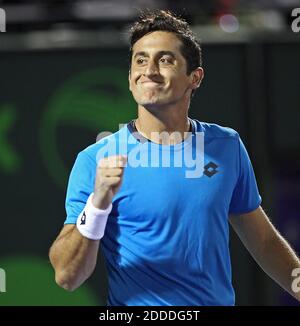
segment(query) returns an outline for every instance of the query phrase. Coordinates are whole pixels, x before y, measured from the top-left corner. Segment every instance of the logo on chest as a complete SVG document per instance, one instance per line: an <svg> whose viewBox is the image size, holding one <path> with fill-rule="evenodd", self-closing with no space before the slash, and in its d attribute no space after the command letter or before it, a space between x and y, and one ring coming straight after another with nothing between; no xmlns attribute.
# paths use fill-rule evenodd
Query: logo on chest
<svg viewBox="0 0 300 326"><path fill-rule="evenodd" d="M218 165L213 162L210 162L204 166L204 170L203 174L204 174L209 177L211 177L220 171L217 170L218 166Z"/></svg>

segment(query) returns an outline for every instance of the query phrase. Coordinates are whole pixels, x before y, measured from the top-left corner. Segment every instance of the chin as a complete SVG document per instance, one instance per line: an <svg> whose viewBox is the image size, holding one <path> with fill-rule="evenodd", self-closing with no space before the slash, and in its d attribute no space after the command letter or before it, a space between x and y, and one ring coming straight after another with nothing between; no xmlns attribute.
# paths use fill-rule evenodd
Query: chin
<svg viewBox="0 0 300 326"><path fill-rule="evenodd" d="M170 103L170 99L169 96L161 96L164 95L159 92L153 91L149 91L147 92L140 93L138 92L134 94L133 92L133 94L134 98L137 104L146 108L150 108L152 107L154 108L158 106L164 106Z"/></svg>
<svg viewBox="0 0 300 326"><path fill-rule="evenodd" d="M145 97L143 97L138 100L137 103L142 106L146 107L155 106L165 105L169 102L164 99L160 98L156 96L151 97L153 98Z"/></svg>
<svg viewBox="0 0 300 326"><path fill-rule="evenodd" d="M166 104L161 101L143 101L138 104L146 108L157 108L165 105Z"/></svg>

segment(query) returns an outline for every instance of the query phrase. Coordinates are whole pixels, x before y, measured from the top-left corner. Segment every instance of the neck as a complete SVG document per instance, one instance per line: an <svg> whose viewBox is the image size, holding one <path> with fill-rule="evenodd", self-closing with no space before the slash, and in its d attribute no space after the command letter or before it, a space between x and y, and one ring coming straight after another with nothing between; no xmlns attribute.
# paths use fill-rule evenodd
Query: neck
<svg viewBox="0 0 300 326"><path fill-rule="evenodd" d="M181 142L189 135L185 134L190 130L190 122L187 114L187 110L177 110L173 108L165 108L147 109L139 105L138 112L138 117L135 122L136 128L138 132L148 139L155 143L166 145L173 145Z"/></svg>

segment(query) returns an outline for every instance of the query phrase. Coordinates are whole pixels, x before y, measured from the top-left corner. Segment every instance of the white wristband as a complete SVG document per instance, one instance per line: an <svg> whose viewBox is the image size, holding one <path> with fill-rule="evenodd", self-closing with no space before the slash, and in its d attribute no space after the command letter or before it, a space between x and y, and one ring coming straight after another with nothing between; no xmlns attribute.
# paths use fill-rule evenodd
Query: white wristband
<svg viewBox="0 0 300 326"><path fill-rule="evenodd" d="M92 192L88 199L85 207L81 214L78 216L76 224L78 230L83 236L92 240L99 240L103 237L107 221L108 216L112 209L112 203L104 210L96 208L92 202L93 194Z"/></svg>

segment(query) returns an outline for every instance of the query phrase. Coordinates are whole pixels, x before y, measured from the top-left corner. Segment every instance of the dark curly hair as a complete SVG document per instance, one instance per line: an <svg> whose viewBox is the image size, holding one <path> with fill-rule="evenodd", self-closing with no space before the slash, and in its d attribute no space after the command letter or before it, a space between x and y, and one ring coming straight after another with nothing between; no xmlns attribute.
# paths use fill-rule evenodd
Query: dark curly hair
<svg viewBox="0 0 300 326"><path fill-rule="evenodd" d="M198 67L202 67L202 59L200 43L196 39L187 22L169 11L161 10L156 10L152 11L144 11L130 29L130 63L132 58L133 46L137 41L147 34L156 31L165 31L174 33L182 43L180 50L187 63L187 74L190 75L192 71Z"/></svg>

